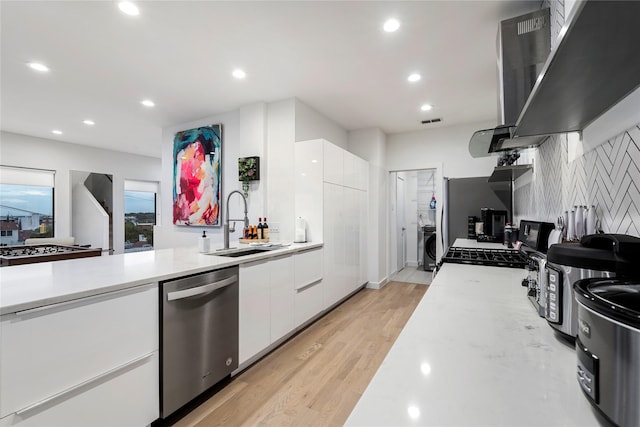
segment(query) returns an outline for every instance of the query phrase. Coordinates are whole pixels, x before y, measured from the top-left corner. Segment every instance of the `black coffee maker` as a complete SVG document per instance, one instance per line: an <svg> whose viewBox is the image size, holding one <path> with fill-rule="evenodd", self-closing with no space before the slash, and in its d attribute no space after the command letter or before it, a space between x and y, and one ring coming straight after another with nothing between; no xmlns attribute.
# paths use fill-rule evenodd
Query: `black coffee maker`
<svg viewBox="0 0 640 427"><path fill-rule="evenodd" d="M504 237L504 229L507 222L507 210L496 210L489 208L481 208L481 220L483 224L483 236L478 236L478 241L497 242L502 242Z"/></svg>

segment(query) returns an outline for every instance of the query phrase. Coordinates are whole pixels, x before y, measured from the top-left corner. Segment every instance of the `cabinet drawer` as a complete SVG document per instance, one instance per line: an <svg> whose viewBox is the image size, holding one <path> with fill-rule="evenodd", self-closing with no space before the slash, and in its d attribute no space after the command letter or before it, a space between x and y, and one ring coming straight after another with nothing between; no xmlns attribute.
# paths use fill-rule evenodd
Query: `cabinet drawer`
<svg viewBox="0 0 640 427"><path fill-rule="evenodd" d="M296 327L301 325L319 313L324 309L324 303L323 290L324 284L322 280L320 280L307 287L296 290L294 309L295 315L295 323Z"/></svg>
<svg viewBox="0 0 640 427"><path fill-rule="evenodd" d="M70 302L3 316L0 321L0 403L0 418L8 415L84 382L112 369L158 349L158 294L157 285L150 285Z"/></svg>
<svg viewBox="0 0 640 427"><path fill-rule="evenodd" d="M322 249L316 249L295 254L294 261L294 288L297 290L310 285L315 282L317 282L323 278L323 264Z"/></svg>
<svg viewBox="0 0 640 427"><path fill-rule="evenodd" d="M148 425L159 417L158 403L159 382L158 377L158 351L150 356L102 378L36 407L21 414L12 414L0 420L0 427L15 426L29 427L56 426L65 427L108 426L137 427Z"/></svg>

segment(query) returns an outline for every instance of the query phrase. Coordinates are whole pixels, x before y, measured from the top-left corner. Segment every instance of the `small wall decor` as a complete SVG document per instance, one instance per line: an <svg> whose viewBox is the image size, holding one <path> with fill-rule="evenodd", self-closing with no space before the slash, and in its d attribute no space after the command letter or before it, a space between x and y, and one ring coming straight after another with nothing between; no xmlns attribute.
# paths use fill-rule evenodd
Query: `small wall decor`
<svg viewBox="0 0 640 427"><path fill-rule="evenodd" d="M222 124L214 125L187 130L176 133L174 140L173 159L174 164L173 175L173 223L177 225L196 226L221 226L221 220L220 216L222 148Z"/></svg>
<svg viewBox="0 0 640 427"><path fill-rule="evenodd" d="M252 157L240 158L238 160L239 181L243 181L243 191L246 197L248 195L249 185L249 181L255 181L260 179L260 159L257 155Z"/></svg>

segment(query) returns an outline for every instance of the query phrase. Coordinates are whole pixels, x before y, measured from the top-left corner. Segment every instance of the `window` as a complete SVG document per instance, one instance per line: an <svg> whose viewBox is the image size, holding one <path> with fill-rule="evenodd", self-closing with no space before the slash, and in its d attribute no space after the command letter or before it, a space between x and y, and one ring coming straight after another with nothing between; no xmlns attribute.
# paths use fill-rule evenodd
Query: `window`
<svg viewBox="0 0 640 427"><path fill-rule="evenodd" d="M24 239L38 237L54 237L54 171L1 166L0 171L0 246L24 245Z"/></svg>
<svg viewBox="0 0 640 427"><path fill-rule="evenodd" d="M125 181L124 204L124 208L125 216L124 221L125 235L124 252L133 252L149 250L153 250L153 230L154 226L157 222L156 216L157 192L158 184L154 182Z"/></svg>

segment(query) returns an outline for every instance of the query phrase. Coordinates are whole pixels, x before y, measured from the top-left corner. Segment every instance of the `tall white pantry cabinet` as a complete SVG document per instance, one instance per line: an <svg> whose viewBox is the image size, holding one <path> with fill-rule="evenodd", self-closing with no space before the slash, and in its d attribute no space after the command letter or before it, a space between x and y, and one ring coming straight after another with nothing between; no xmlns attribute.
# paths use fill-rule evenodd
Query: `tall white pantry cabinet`
<svg viewBox="0 0 640 427"><path fill-rule="evenodd" d="M325 310L367 283L367 244L369 167L368 162L341 148L325 140L319 139L295 143L295 216L307 219L307 240L313 242L323 241L323 301Z"/></svg>

